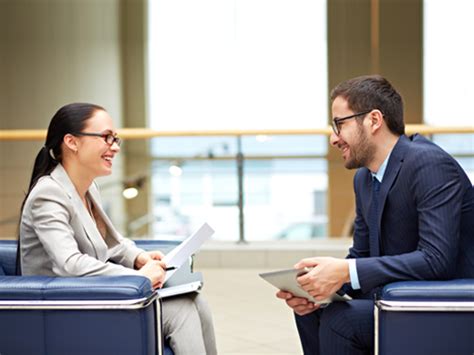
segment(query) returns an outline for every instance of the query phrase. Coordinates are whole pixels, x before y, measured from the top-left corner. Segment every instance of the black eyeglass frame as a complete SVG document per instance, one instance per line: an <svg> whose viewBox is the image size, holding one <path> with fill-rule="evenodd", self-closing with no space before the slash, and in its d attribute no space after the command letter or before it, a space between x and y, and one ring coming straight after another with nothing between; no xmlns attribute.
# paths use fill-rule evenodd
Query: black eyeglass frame
<svg viewBox="0 0 474 355"><path fill-rule="evenodd" d="M348 116L340 118L334 118L332 121L332 128L334 132L338 137L340 133L340 123L347 120L361 116L369 113L374 110L372 109L370 110L369 110L358 113Z"/></svg>
<svg viewBox="0 0 474 355"><path fill-rule="evenodd" d="M117 136L110 133L95 133L81 132L77 132L79 133L75 133L72 135L81 136L87 136L100 137L104 139L105 143L111 146L115 143L120 147L122 143L122 139Z"/></svg>

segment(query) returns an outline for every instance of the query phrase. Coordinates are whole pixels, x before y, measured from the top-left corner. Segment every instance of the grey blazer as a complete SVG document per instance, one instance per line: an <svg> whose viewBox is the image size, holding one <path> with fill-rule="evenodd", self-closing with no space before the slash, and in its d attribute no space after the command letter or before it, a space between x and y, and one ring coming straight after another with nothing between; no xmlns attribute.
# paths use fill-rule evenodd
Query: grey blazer
<svg viewBox="0 0 474 355"><path fill-rule="evenodd" d="M119 275L137 275L138 271L133 269L135 257L144 250L136 247L133 242L122 237L113 226L111 222L102 209L99 192L96 186L92 184L88 191L88 196L106 224L107 234L105 240L97 228L93 219L82 202L74 186L62 165L58 164L51 174L40 178L36 185L32 190L26 201L21 218L20 229L21 262L23 275L72 276Z"/></svg>

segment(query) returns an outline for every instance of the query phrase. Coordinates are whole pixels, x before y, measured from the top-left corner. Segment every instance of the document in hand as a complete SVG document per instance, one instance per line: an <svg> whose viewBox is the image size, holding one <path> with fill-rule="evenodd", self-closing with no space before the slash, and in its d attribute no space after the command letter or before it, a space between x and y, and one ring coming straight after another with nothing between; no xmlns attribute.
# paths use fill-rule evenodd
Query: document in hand
<svg viewBox="0 0 474 355"><path fill-rule="evenodd" d="M214 234L214 230L205 222L196 232L182 242L176 247L166 254L162 260L166 263L167 267L176 267L176 270L166 271L165 283L177 270L182 265L200 248L202 244Z"/></svg>
<svg viewBox="0 0 474 355"><path fill-rule="evenodd" d="M287 269L283 270L261 273L260 272L259 276L280 290L286 291L291 293L295 296L305 298L312 302L319 304L325 304L330 303L334 301L347 301L352 299L351 297L344 293L339 292L332 295L326 299L318 301L314 298L307 292L301 288L296 279L299 275L300 276L304 274L309 271L306 269Z"/></svg>

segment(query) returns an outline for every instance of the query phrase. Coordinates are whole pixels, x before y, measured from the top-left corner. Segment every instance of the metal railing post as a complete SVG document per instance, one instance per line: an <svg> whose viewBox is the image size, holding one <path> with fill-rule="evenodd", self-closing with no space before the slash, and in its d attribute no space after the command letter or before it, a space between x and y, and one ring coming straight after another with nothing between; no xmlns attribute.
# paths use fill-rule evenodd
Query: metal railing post
<svg viewBox="0 0 474 355"><path fill-rule="evenodd" d="M244 157L242 151L242 141L241 143L242 137L239 135L237 135L237 153L236 157L237 167L238 192L238 199L239 221L239 238L238 243L246 243L245 239L244 226L244 189L243 185L244 173L243 169Z"/></svg>

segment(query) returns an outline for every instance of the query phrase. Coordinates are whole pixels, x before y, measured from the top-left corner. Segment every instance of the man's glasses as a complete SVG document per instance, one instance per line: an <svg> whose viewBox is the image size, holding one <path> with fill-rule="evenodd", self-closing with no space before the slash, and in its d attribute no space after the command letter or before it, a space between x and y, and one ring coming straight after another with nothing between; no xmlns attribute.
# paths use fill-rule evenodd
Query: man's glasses
<svg viewBox="0 0 474 355"><path fill-rule="evenodd" d="M334 118L332 121L332 128L335 134L337 135L341 134L340 133L341 122L360 116L365 115L372 111L373 110L369 110L365 111L348 116L340 118Z"/></svg>
<svg viewBox="0 0 474 355"><path fill-rule="evenodd" d="M110 133L94 133L78 132L80 133L76 133L73 135L80 136L90 136L99 137L103 138L106 143L110 146L111 146L115 143L119 146L121 145L122 141L122 139Z"/></svg>

